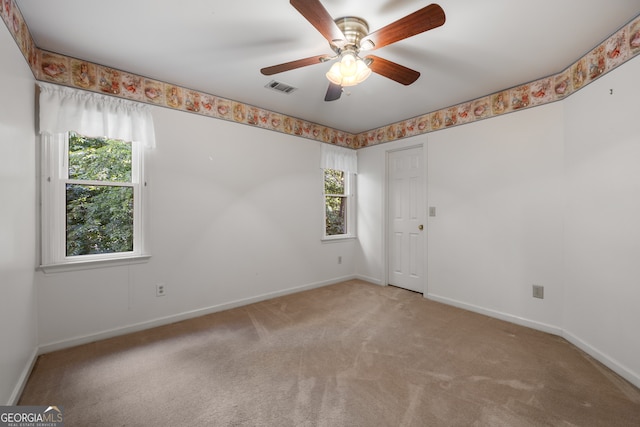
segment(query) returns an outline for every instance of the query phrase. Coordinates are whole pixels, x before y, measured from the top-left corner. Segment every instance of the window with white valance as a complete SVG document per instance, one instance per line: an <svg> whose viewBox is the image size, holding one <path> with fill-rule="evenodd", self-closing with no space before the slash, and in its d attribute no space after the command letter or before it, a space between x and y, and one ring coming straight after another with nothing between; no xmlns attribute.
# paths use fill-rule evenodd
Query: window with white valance
<svg viewBox="0 0 640 427"><path fill-rule="evenodd" d="M321 150L321 166L323 174L324 222L323 240L332 240L355 237L355 181L357 170L357 154L354 150L322 143Z"/></svg>
<svg viewBox="0 0 640 427"><path fill-rule="evenodd" d="M39 129L41 134L46 133L54 134L67 132L72 130L82 135L97 137L107 137L119 140L140 143L146 148L155 148L155 135L150 106L110 96L39 82L40 91L39 104Z"/></svg>
<svg viewBox="0 0 640 427"><path fill-rule="evenodd" d="M42 266L44 270L92 265L96 262L128 262L149 258L148 249L145 244L145 190L146 186L144 152L156 145L150 106L122 99L39 82L40 89L39 106L39 128L42 147L41 176Z"/></svg>
<svg viewBox="0 0 640 427"><path fill-rule="evenodd" d="M324 169L331 169L340 170L352 174L357 174L357 154L356 150L346 148L327 144L322 144L321 149L321 167Z"/></svg>

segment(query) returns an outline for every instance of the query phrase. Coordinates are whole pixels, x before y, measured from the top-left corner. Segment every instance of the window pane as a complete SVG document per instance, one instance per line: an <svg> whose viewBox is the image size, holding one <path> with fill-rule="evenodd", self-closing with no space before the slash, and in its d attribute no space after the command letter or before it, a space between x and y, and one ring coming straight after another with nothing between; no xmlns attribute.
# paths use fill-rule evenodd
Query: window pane
<svg viewBox="0 0 640 427"><path fill-rule="evenodd" d="M325 194L345 194L345 177L343 171L330 169L325 169Z"/></svg>
<svg viewBox="0 0 640 427"><path fill-rule="evenodd" d="M66 255L70 256L133 251L133 187L94 186L67 184L66 189Z"/></svg>
<svg viewBox="0 0 640 427"><path fill-rule="evenodd" d="M326 214L325 234L329 236L334 235L346 234L347 202L347 197L341 197L325 196Z"/></svg>
<svg viewBox="0 0 640 427"><path fill-rule="evenodd" d="M111 182L131 182L132 156L131 144L126 142L103 138L90 138L71 133L69 139L69 179L110 181Z"/></svg>

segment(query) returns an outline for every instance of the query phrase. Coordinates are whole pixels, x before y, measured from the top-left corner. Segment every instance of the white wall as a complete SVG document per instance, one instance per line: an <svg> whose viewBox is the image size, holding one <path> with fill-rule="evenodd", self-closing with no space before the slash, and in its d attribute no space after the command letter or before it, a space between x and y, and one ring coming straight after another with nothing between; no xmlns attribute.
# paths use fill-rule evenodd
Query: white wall
<svg viewBox="0 0 640 427"><path fill-rule="evenodd" d="M0 392L0 404L14 404L20 390L15 387L27 373L36 350L37 342L36 317L36 304L33 279L36 260L36 186L34 124L34 78L16 44L4 24L0 21L0 49L2 56L0 67L0 155Z"/></svg>
<svg viewBox="0 0 640 427"><path fill-rule="evenodd" d="M640 387L640 309L640 162L640 136L638 121L640 58L636 58L563 101L475 123L427 134L427 206L437 207L437 217L428 219L427 288L429 298L564 336ZM359 151L359 222L360 242L357 275L385 281L384 214L384 172L386 151L425 142L416 137ZM545 299L532 298L532 284L544 285Z"/></svg>
<svg viewBox="0 0 640 427"><path fill-rule="evenodd" d="M385 160L386 151L426 142L427 170L426 206L436 206L437 217L428 217L426 232L427 244L426 294L431 298L554 332L561 322L562 294L562 201L561 184L563 160L562 105L557 103L449 129L388 144L367 148L359 152L360 216L367 215L370 219L360 218L361 254L358 275L385 280L383 237ZM545 300L532 299L532 284L545 285Z"/></svg>
<svg viewBox="0 0 640 427"><path fill-rule="evenodd" d="M636 57L566 100L566 215L564 239L565 253L565 305L564 327L569 339L582 347L596 351L599 358L618 365L620 372L635 376L635 384L640 387L640 116L640 57Z"/></svg>
<svg viewBox="0 0 640 427"><path fill-rule="evenodd" d="M563 116L561 103L554 103L540 107L434 133L428 140L428 204L437 208L437 216L428 221L428 293L430 297L476 309L483 309L535 322L539 329L560 326L563 296L562 287L562 219ZM532 284L544 285L545 296L543 300L532 298Z"/></svg>
<svg viewBox="0 0 640 427"><path fill-rule="evenodd" d="M356 240L322 244L322 176L320 168L320 143L257 128L162 108L153 108L158 147L151 153L151 260L144 264L51 274L38 273L40 343L44 351L189 316L299 289L321 285L353 277L355 270L353 256ZM155 297L155 284L166 283L167 296ZM338 256L343 256L343 263L338 266Z"/></svg>

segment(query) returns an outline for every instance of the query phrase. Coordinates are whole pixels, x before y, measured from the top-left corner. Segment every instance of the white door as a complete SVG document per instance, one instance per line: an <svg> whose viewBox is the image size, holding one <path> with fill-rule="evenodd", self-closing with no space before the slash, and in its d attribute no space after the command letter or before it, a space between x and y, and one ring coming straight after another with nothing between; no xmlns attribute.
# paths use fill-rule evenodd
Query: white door
<svg viewBox="0 0 640 427"><path fill-rule="evenodd" d="M422 147L389 152L388 157L387 175L388 185L388 234L387 238L388 254L388 280L389 284L418 292L424 293L424 219L425 210L424 206L423 151Z"/></svg>

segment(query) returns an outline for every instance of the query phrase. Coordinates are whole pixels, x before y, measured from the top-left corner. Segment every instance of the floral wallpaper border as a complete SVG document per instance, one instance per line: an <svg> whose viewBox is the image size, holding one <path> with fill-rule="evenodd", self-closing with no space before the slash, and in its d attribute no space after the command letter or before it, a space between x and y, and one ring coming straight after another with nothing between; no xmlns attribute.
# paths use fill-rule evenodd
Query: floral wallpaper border
<svg viewBox="0 0 640 427"><path fill-rule="evenodd" d="M351 148L361 148L460 125L500 115L557 101L567 97L640 53L640 16L638 16L599 45L560 73L476 99L359 134L354 139L356 144Z"/></svg>
<svg viewBox="0 0 640 427"><path fill-rule="evenodd" d="M279 113L160 81L150 79L123 71L39 49L35 45L20 11L13 0L0 0L0 15L27 61L36 79L96 92L254 126L323 142L356 149L427 133L561 100L629 60L640 53L640 16L635 18L594 49L560 73L476 99L355 135Z"/></svg>

